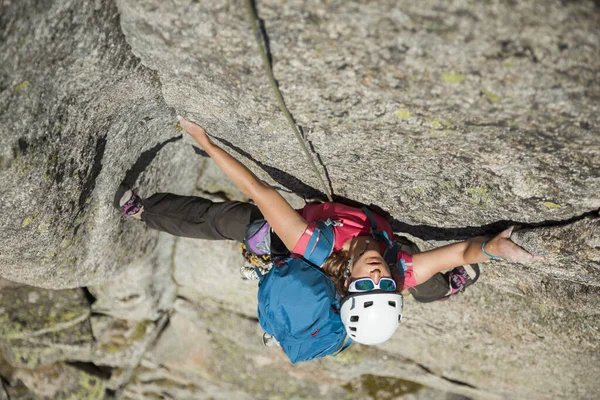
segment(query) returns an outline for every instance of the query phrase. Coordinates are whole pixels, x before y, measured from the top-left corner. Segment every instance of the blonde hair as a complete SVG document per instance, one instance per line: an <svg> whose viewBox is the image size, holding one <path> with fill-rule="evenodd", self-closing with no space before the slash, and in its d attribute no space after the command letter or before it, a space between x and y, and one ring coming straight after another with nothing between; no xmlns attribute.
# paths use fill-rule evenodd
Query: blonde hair
<svg viewBox="0 0 600 400"><path fill-rule="evenodd" d="M345 250L333 251L322 266L323 272L333 281L337 291L342 298L348 294L348 291L345 285L346 279L345 273L349 257L349 252Z"/></svg>

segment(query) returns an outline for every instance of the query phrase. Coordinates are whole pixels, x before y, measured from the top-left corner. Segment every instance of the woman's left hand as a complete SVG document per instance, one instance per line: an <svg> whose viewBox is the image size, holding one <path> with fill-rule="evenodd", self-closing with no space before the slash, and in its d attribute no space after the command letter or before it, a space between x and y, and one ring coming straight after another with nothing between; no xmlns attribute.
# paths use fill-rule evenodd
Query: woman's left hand
<svg viewBox="0 0 600 400"><path fill-rule="evenodd" d="M210 139L203 128L196 124L178 115L177 118L180 125L186 133L187 133L199 144L206 149L206 146L212 144Z"/></svg>
<svg viewBox="0 0 600 400"><path fill-rule="evenodd" d="M485 252L491 255L514 261L532 261L538 259L511 240L511 235L515 226L511 226L503 231L492 239L488 240L485 245Z"/></svg>

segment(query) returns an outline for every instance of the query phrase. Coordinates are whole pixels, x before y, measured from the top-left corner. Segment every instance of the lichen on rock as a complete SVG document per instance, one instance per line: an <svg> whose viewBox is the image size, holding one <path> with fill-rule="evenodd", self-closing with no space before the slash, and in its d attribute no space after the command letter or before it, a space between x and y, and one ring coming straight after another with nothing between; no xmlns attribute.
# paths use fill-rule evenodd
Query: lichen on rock
<svg viewBox="0 0 600 400"><path fill-rule="evenodd" d="M51 366L32 370L28 370L22 369L15 372L15 378L20 383L14 387L8 387L8 393L10 398L45 399L70 400L79 400L83 399L96 400L100 400L104 399L105 393L105 385L102 378L89 373L83 370L69 365L61 364L56 364ZM28 393L27 397L21 397L24 393Z"/></svg>
<svg viewBox="0 0 600 400"><path fill-rule="evenodd" d="M22 285L23 286L5 287L0 293L0 340L6 340L32 337L63 330L78 324L89 317L90 313L89 304L81 289L55 291Z"/></svg>

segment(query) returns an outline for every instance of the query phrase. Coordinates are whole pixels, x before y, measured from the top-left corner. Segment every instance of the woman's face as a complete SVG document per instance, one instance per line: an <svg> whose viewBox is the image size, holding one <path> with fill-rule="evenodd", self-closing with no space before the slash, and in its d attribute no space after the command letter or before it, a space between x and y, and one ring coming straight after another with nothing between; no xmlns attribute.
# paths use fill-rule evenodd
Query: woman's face
<svg viewBox="0 0 600 400"><path fill-rule="evenodd" d="M353 281L360 278L370 277L377 285L380 279L384 277L392 278L392 276L388 265L384 260L379 251L371 249L365 251L356 261L355 259L353 265L351 268L351 278L348 284Z"/></svg>

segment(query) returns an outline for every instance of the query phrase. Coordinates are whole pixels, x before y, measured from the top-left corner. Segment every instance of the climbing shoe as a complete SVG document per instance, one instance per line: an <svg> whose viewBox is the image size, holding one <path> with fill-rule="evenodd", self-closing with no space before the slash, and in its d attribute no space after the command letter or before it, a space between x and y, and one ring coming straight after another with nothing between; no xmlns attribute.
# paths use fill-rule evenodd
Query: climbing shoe
<svg viewBox="0 0 600 400"><path fill-rule="evenodd" d="M143 208L142 200L140 196L138 196L134 189L126 191L122 196L119 202L119 205L122 210L122 215L125 217L129 217L134 215L140 212Z"/></svg>
<svg viewBox="0 0 600 400"><path fill-rule="evenodd" d="M464 266L460 266L453 269L445 274L448 280L450 287L450 293L444 297L439 299L441 301L447 300L451 296L465 290L465 288L475 283L478 279L480 275L480 270L478 264L469 264Z"/></svg>

